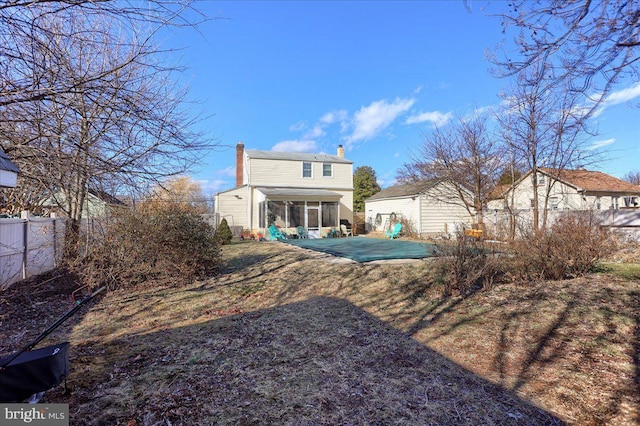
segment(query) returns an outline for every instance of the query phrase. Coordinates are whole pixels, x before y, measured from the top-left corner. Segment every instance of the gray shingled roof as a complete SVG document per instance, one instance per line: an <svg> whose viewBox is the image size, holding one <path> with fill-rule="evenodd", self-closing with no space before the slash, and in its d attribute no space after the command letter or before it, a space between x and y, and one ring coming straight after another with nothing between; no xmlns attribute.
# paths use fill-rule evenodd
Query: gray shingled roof
<svg viewBox="0 0 640 426"><path fill-rule="evenodd" d="M126 204L114 196L107 193L106 192L94 189L89 189L89 193L90 193L98 198L104 202L108 204L115 205L124 205Z"/></svg>
<svg viewBox="0 0 640 426"><path fill-rule="evenodd" d="M393 186L382 190L367 199L366 201L405 197L417 195L423 192L437 183L437 180L426 181L428 182L419 183L405 184Z"/></svg>
<svg viewBox="0 0 640 426"><path fill-rule="evenodd" d="M0 149L0 170L3 170L12 172L16 173L20 173L20 171L18 167L14 164L4 152L4 151Z"/></svg>
<svg viewBox="0 0 640 426"><path fill-rule="evenodd" d="M331 197L340 198L343 196L340 194L332 191L321 189L297 188L269 188L259 187L258 190L263 193L267 196L286 196L327 197Z"/></svg>
<svg viewBox="0 0 640 426"><path fill-rule="evenodd" d="M323 154L301 153L280 152L274 151L264 151L247 149L245 151L249 158L259 159L278 160L300 161L315 162L326 162L339 163L352 164L353 161L334 155Z"/></svg>

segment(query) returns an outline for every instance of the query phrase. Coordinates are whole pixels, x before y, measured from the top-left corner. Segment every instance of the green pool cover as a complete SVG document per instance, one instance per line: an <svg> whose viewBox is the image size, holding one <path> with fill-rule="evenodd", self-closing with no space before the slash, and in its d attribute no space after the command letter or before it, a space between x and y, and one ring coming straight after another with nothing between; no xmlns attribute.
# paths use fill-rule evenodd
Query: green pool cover
<svg viewBox="0 0 640 426"><path fill-rule="evenodd" d="M365 262L379 260L404 259L419 259L433 256L436 251L435 245L431 244L416 242L362 237L354 237L350 238L301 239L293 239L283 240L287 243L304 248L323 252L342 257L346 257L359 262Z"/></svg>

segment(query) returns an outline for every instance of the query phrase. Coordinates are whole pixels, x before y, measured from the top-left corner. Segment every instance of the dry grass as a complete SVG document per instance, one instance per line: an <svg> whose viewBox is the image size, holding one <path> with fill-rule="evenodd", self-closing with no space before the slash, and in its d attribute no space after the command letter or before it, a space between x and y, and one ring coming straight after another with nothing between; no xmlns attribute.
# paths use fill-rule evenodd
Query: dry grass
<svg viewBox="0 0 640 426"><path fill-rule="evenodd" d="M430 262L363 265L336 261L325 255L316 255L278 243L247 242L223 247L226 267L222 276L186 287L146 289L135 293L111 292L50 339L72 341L70 397L58 389L46 393L47 402L69 402L72 424L549 424L564 422L579 424L639 424L640 283L607 272L569 281L539 283L519 287L505 285L465 298L441 298L442 289L430 281Z"/></svg>

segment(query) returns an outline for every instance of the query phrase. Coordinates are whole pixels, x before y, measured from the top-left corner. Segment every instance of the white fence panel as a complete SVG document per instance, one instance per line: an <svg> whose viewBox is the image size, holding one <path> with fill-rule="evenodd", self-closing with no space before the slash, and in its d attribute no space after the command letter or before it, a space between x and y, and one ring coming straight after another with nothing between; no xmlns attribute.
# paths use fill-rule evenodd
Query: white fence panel
<svg viewBox="0 0 640 426"><path fill-rule="evenodd" d="M24 227L27 220L21 219L0 219L0 289L8 286L22 279L23 275L24 245Z"/></svg>
<svg viewBox="0 0 640 426"><path fill-rule="evenodd" d="M592 213L594 220L598 225L606 227L616 232L621 233L635 239L640 239L640 209L623 209L617 210L609 209L611 210L591 211L581 211L584 213ZM505 239L509 235L510 221L514 220L516 224L516 235L520 234L522 230L531 229L533 221L533 214L532 210L521 210L512 215L505 211L485 211L485 225L489 234L493 237L500 239ZM557 219L563 215L573 211L557 210L547 211L547 226L553 224ZM542 224L543 213L541 210L539 218Z"/></svg>
<svg viewBox="0 0 640 426"><path fill-rule="evenodd" d="M28 223L28 239L27 266L26 275L27 277L44 273L53 269L57 266L55 254L55 246L56 240L54 231L56 223L53 219L31 218Z"/></svg>
<svg viewBox="0 0 640 426"><path fill-rule="evenodd" d="M603 211L597 211L596 216L604 226L617 227L640 227L640 209L633 209L615 210L611 210Z"/></svg>
<svg viewBox="0 0 640 426"><path fill-rule="evenodd" d="M5 288L14 283L32 276L48 272L56 267L62 259L64 236L64 219L58 218L47 218L29 217L24 219L0 219L0 289Z"/></svg>

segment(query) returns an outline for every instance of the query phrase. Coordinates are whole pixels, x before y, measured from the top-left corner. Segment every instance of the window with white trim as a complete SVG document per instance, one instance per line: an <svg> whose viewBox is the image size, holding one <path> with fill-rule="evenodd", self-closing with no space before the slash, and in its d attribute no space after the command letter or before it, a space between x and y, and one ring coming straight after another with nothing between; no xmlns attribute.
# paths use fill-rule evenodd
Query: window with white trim
<svg viewBox="0 0 640 426"><path fill-rule="evenodd" d="M303 162L302 165L302 177L305 178L312 178L312 163L308 162Z"/></svg>
<svg viewBox="0 0 640 426"><path fill-rule="evenodd" d="M323 177L331 177L333 176L332 169L332 163L323 163L322 167L323 173Z"/></svg>
<svg viewBox="0 0 640 426"><path fill-rule="evenodd" d="M537 184L539 185L543 185L547 182L546 181L545 175L539 174L538 175Z"/></svg>

